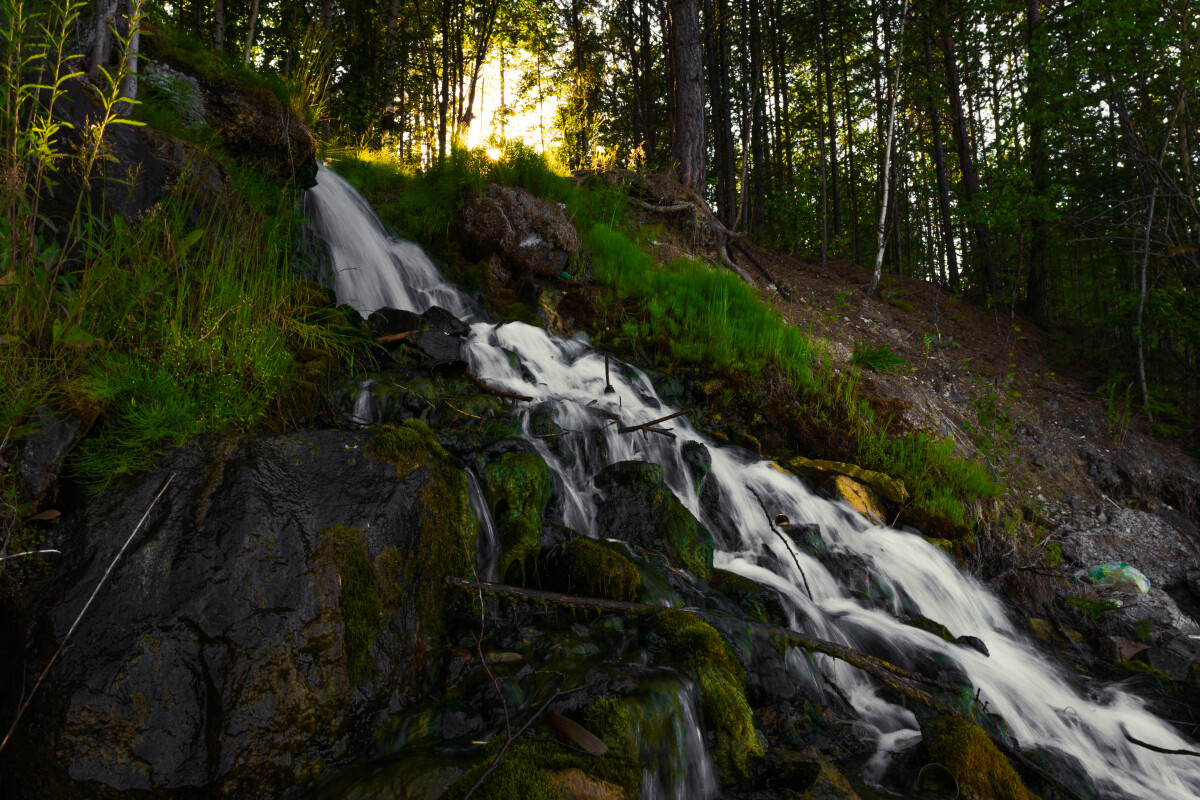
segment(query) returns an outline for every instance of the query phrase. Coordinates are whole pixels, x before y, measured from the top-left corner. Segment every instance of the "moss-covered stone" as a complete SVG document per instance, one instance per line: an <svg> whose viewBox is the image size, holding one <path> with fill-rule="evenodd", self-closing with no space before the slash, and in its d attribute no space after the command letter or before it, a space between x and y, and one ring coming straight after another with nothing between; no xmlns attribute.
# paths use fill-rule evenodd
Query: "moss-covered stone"
<svg viewBox="0 0 1200 800"><path fill-rule="evenodd" d="M627 761L637 761L636 735L632 715L628 706L617 697L599 697L584 713L585 726L592 731L608 746L610 753Z"/></svg>
<svg viewBox="0 0 1200 800"><path fill-rule="evenodd" d="M849 477L872 489L884 498L893 503L902 504L908 501L909 493L903 481L880 472L869 470L853 464L819 459L809 459L802 457L797 457L788 462L788 468L794 472L805 477L819 479L832 475L841 475Z"/></svg>
<svg viewBox="0 0 1200 800"><path fill-rule="evenodd" d="M699 578L707 578L712 570L713 548L712 536L670 490L665 484L661 465L638 461L614 463L595 478L596 486L607 493L607 499L598 510L597 526L609 536L634 543L651 552L660 551L675 565L686 569Z"/></svg>
<svg viewBox="0 0 1200 800"><path fill-rule="evenodd" d="M759 621L769 624L787 626L787 617L777 592L770 587L735 573L715 569L709 580L709 587L736 604L742 612Z"/></svg>
<svg viewBox="0 0 1200 800"><path fill-rule="evenodd" d="M914 627L936 636L950 643L955 643L956 639L950 631L943 625L935 620L925 617L917 617L910 624Z"/></svg>
<svg viewBox="0 0 1200 800"><path fill-rule="evenodd" d="M730 647L714 628L689 612L669 609L658 616L658 623L672 656L677 659L682 669L696 680L706 721L715 734L714 761L727 777L745 776L748 772L749 759L763 752L753 724L753 715L746 698L744 668Z"/></svg>
<svg viewBox="0 0 1200 800"><path fill-rule="evenodd" d="M550 470L541 457L534 453L509 453L490 463L483 470L481 476L484 493L492 513L502 550L498 563L498 574L508 580L524 582L525 565L536 555L540 547L542 519L551 492L552 482ZM509 578L510 569L514 570L513 578Z"/></svg>
<svg viewBox="0 0 1200 800"><path fill-rule="evenodd" d="M608 543L596 541L585 537L579 537L567 544L563 555L570 581L570 590L584 595L622 601L632 601L636 599L642 586L642 576L631 560Z"/></svg>
<svg viewBox="0 0 1200 800"><path fill-rule="evenodd" d="M886 520L879 497L870 487L844 475L833 475L823 486L824 490L834 497L844 501L864 517L873 523L879 525L885 524Z"/></svg>
<svg viewBox="0 0 1200 800"><path fill-rule="evenodd" d="M945 766L957 780L963 797L969 800L1034 800L1035 796L1023 784L1016 771L983 730L977 726L958 717L940 716L920 721L922 735L931 760Z"/></svg>
<svg viewBox="0 0 1200 800"><path fill-rule="evenodd" d="M510 746L496 768L484 781L472 797L481 800L562 800L566 796L562 790L564 773L579 772L584 776L584 781L574 781L575 785L585 783L595 787L606 783L611 797L626 797L634 800L639 796L642 768L635 763L620 760L610 753L600 758L567 750L553 742L545 741L532 742L521 740ZM483 759L456 782L442 796L442 800L461 800L491 763L505 737L497 736L485 750Z"/></svg>
<svg viewBox="0 0 1200 800"><path fill-rule="evenodd" d="M397 480L403 480L432 456L445 458L446 454L432 429L424 422L415 418L406 420L398 427L386 426L372 439L364 447L367 454L390 463L396 468Z"/></svg>

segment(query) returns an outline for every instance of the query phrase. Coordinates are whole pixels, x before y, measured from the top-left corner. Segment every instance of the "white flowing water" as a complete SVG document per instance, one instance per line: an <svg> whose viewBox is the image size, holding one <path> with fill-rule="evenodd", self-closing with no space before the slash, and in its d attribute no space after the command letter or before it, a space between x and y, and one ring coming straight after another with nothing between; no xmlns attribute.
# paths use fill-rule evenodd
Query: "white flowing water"
<svg viewBox="0 0 1200 800"><path fill-rule="evenodd" d="M638 425L671 413L643 372L615 361L611 373L615 393L605 394L605 358L580 337L566 341L526 324L511 322L497 329L487 323L474 324L465 350L473 372L492 386L528 396L555 415L568 458L559 458L538 437L529 438L555 474L565 524L593 537L596 500L592 477L606 465L631 459L660 463L670 489L712 531L719 545L715 565L773 586L791 600L800 630L888 658L928 652L961 669L991 712L1001 714L1022 749L1057 750L1072 757L1101 797L1191 800L1200 796L1200 766L1195 759L1156 753L1126 742L1121 725L1133 736L1168 749L1199 749L1170 725L1150 713L1141 699L1118 688L1084 681L1045 656L1010 623L999 600L920 536L869 524L846 506L813 495L799 480L776 465L712 443L681 418L670 423L677 438L620 433L604 414L619 414L623 425ZM872 678L843 662L817 655L818 678L803 658L790 657L798 681L832 681L852 704L876 740L879 753L870 766L881 776L887 750L912 744L920 733L910 711L887 701ZM803 576L763 509L796 522L817 523L831 554L867 560L895 598L890 611L866 607L849 593L820 561L796 550ZM379 226L365 202L339 178L322 169L317 188L330 179L339 189L313 197L323 219L348 219L347 228L325 227L331 251L345 252L340 240ZM404 269L412 262L396 259L389 245L375 261L357 260L360 274L373 270L389 275L377 283L431 305L446 296L461 304L462 296L443 282L436 287L423 262L416 266L412 285ZM691 441L705 446L711 455L710 481L715 481L723 498L718 518L703 509L681 448ZM953 634L977 636L986 644L990 657L904 624L896 616L904 602L906 608L943 623ZM366 308L390 304L394 295L369 295L367 276L357 276L350 289ZM469 311L464 304L449 308L464 317ZM339 204L336 212L323 208L327 202Z"/></svg>
<svg viewBox="0 0 1200 800"><path fill-rule="evenodd" d="M311 219L312 229L328 247L333 288L339 303L349 304L364 315L384 306L419 313L436 304L462 318L469 316L472 310L466 298L443 278L426 253L417 244L389 235L365 199L339 175L319 164L316 185L305 193L305 212Z"/></svg>

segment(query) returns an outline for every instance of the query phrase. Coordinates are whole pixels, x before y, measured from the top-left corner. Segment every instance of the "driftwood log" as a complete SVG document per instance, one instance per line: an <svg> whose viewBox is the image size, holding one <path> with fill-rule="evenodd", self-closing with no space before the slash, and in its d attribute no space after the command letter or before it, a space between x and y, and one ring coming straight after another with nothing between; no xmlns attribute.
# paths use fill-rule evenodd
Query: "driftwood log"
<svg viewBox="0 0 1200 800"><path fill-rule="evenodd" d="M697 616L722 627L739 627L783 639L790 645L836 658L866 672L896 692L942 714L966 718L963 714L944 701L921 688L919 684L931 685L943 690L956 692L954 688L906 671L881 659L860 652L848 646L815 638L787 628L688 609ZM523 602L555 607L633 614L657 614L669 609L661 606L562 594L448 576L445 581L450 588ZM1082 798L1024 755L990 732L985 731L994 744L1009 758L1047 783L1068 800L1082 800Z"/></svg>
<svg viewBox="0 0 1200 800"><path fill-rule="evenodd" d="M523 395L492 387L485 383L468 370L464 374L475 386L488 393L502 398L520 401L533 401L532 397Z"/></svg>

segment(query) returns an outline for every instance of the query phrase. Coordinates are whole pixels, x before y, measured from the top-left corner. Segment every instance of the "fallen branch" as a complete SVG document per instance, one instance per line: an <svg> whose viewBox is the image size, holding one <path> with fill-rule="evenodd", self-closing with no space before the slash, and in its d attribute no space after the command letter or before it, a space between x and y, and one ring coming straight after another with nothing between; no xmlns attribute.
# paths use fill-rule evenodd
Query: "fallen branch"
<svg viewBox="0 0 1200 800"><path fill-rule="evenodd" d="M691 413L692 409L687 409L678 411L663 417L656 419L634 426L627 426L621 425L618 429L618 433L631 433L644 430L654 430L659 424L685 415ZM662 428L654 432L665 432Z"/></svg>
<svg viewBox="0 0 1200 800"><path fill-rule="evenodd" d="M862 653L848 646L814 638L783 627L737 619L696 610L688 609L693 614L712 623L724 625L735 624L766 635L780 637L791 645L839 659L871 675L889 688L942 714L968 719L953 707L915 684L926 684L948 692L958 692L957 688L908 672L879 658ZM445 582L452 588L549 606L638 614L658 614L668 609L657 605L575 596L470 580L448 576ZM1009 758L1056 789L1066 800L1082 800L1082 798L1025 756L998 737L985 731L994 744Z"/></svg>
<svg viewBox="0 0 1200 800"><path fill-rule="evenodd" d="M0 561L26 556L49 554L60 554L60 551L56 549L47 549L43 550L26 551L18 553L0 556Z"/></svg>
<svg viewBox="0 0 1200 800"><path fill-rule="evenodd" d="M751 488L750 490L760 506L768 521L770 528L780 539L785 545L803 579L806 592L811 600L815 602L808 583L806 575L800 564L796 555L787 539L777 527L774 521L770 515L762 499L756 491Z"/></svg>
<svg viewBox="0 0 1200 800"><path fill-rule="evenodd" d="M485 780L498 767L501 760L512 743L523 734L552 702L559 697L587 688L590 684L586 684L567 690L558 690L547 700L538 709L525 724L515 735L509 736L487 769L482 773L477 781L465 794L463 800L468 800L480 787Z"/></svg>
<svg viewBox="0 0 1200 800"><path fill-rule="evenodd" d="M475 386L488 393L502 398L520 401L533 401L532 397L523 395L492 387L488 385L467 370L464 374Z"/></svg>
<svg viewBox="0 0 1200 800"><path fill-rule="evenodd" d="M694 203L687 202L661 206L638 200L637 203L640 207L646 210L658 213L671 213L689 209L695 209Z"/></svg>
<svg viewBox="0 0 1200 800"><path fill-rule="evenodd" d="M0 743L1 752L14 732L19 722L41 684L63 650L86 612L105 583L123 554L142 527L152 510L171 483L175 475L171 474L157 494L96 585L92 593L68 630L52 657L43 670L24 701L20 706L12 723L4 738Z"/></svg>
<svg viewBox="0 0 1200 800"><path fill-rule="evenodd" d="M1124 723L1121 723L1120 728L1126 740L1134 744L1152 751L1164 754L1177 755L1185 755L1195 757L1200 757L1200 752L1180 749L1169 749L1150 744L1134 737L1128 732Z"/></svg>
<svg viewBox="0 0 1200 800"><path fill-rule="evenodd" d="M420 329L409 331L383 336L376 339L377 342L383 344L404 339L416 333L420 333Z"/></svg>
<svg viewBox="0 0 1200 800"><path fill-rule="evenodd" d="M734 241L730 244L749 260L777 290L784 299L788 301L792 300L790 291L774 278L740 242Z"/></svg>

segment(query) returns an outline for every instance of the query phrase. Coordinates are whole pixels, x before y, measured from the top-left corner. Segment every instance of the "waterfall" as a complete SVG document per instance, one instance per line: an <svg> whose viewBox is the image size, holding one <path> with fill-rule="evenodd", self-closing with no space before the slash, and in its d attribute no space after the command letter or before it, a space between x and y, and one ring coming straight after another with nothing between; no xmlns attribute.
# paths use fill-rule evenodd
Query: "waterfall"
<svg viewBox="0 0 1200 800"><path fill-rule="evenodd" d="M529 325L511 321L497 329L486 323L474 323L465 349L473 373L495 387L534 398L530 405L549 410L561 428L582 433L562 438L565 458L554 454L535 436L528 439L550 466L564 500L563 523L596 537L593 475L610 463L639 459L661 464L669 488L710 529L721 546L715 556L716 566L772 586L791 601L798 628L819 637L892 658L928 654L962 671L991 711L1002 716L1021 747L1065 753L1102 796L1188 800L1200 796L1200 765L1193 759L1156 753L1130 744L1121 730L1165 748L1198 749L1173 727L1152 714L1141 699L1114 686L1083 680L1046 656L1010 622L1000 601L922 537L868 522L845 505L815 496L795 476L737 449L715 445L681 418L670 423L677 438L621 434L604 414L617 414L627 427L672 413L643 372L622 363L612 370L613 394L605 394L605 359L580 336L566 341ZM387 238L364 200L332 172L321 170L313 199L315 216L325 222L336 264L354 264L358 269L350 279L337 272L338 299L374 309L413 295L442 304L461 316L469 314L461 296L434 273L427 259L399 260L396 240ZM867 766L881 776L887 750L915 742L920 735L913 713L885 698L876 682L843 662L819 655L814 661L868 725L882 756ZM873 608L857 599L822 562L800 550L794 554L804 577L762 508L796 522L817 523L830 554L867 562L894 599L890 609ZM689 442L703 445L711 455L710 481L717 481L723 501L720 518L712 518L700 502L682 451ZM990 657L905 624L895 616L902 608L941 622L955 634L976 636L986 644ZM365 231L375 231L381 244L375 257L365 247L352 255L344 237L365 238ZM796 665L805 659L791 659L798 682L815 680Z"/></svg>
<svg viewBox="0 0 1200 800"><path fill-rule="evenodd" d="M461 318L469 316L471 308L465 297L444 279L426 253L417 244L390 236L364 198L336 173L319 164L316 185L305 193L305 212L311 219L312 230L328 247L333 288L339 303L349 304L365 316L378 308L389 307L421 313L433 306L441 306Z"/></svg>

